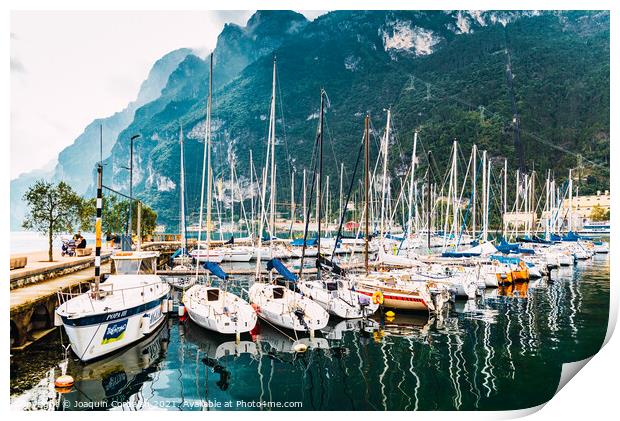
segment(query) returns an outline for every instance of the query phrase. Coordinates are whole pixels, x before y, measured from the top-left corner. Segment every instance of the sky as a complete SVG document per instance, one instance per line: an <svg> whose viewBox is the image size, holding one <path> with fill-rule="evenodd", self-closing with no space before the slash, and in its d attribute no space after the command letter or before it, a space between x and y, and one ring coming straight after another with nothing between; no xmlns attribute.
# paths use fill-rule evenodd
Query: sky
<svg viewBox="0 0 620 421"><path fill-rule="evenodd" d="M195 49L200 55L205 55L214 48L218 36L225 23L233 22L243 26L254 11L240 11L11 11L10 45L11 105L10 110L11 180L22 173L49 165L63 148L71 144L89 123L96 118L105 117L123 109L128 103L136 98L140 85L155 61L172 50L183 47ZM300 11L311 20L323 13L319 11Z"/></svg>

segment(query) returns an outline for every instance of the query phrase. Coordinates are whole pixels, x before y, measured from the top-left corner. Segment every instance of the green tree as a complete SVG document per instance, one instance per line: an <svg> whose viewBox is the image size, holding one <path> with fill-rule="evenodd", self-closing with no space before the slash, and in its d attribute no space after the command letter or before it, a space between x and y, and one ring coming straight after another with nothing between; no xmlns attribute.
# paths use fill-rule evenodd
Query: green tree
<svg viewBox="0 0 620 421"><path fill-rule="evenodd" d="M610 213L600 206L599 205L595 205L591 210L590 219L595 222L605 221L609 220Z"/></svg>
<svg viewBox="0 0 620 421"><path fill-rule="evenodd" d="M118 200L117 196L109 196L104 198L103 202L102 221L102 231L119 234L125 232L128 220L129 200ZM153 209L142 203L141 210L141 232L143 236L152 234L156 228L157 214ZM92 230L94 227L94 223L96 212L96 199L83 200L83 205L80 211L80 221L83 223L82 228ZM137 203L133 205L132 224L132 232L137 232Z"/></svg>
<svg viewBox="0 0 620 421"><path fill-rule="evenodd" d="M53 261L53 252L52 243L54 235L63 232L71 231L74 225L79 222L82 199L74 192L70 186L63 182L60 182L56 185L42 180L38 180L28 189L23 198L28 207L28 213L22 225L24 229L34 230L48 236L48 257L50 262Z"/></svg>

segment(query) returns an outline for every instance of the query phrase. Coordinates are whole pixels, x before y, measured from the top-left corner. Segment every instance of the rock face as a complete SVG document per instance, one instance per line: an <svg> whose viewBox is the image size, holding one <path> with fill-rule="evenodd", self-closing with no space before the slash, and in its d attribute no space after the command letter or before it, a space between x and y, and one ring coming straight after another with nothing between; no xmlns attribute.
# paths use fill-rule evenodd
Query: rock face
<svg viewBox="0 0 620 421"><path fill-rule="evenodd" d="M432 149L440 166L447 157L454 138L467 151L473 142L496 157L507 157L514 168L516 162L513 141L511 100L506 86L506 47L510 49L526 159L538 169L553 168L559 176L576 163L575 153L593 162L609 162L609 12L414 11L340 11L328 13L310 22L295 12L259 11L243 27L227 24L220 35L214 52L213 141L213 166L215 179L229 178L231 159L236 161L236 172L243 185L247 186L250 150L259 173L264 163L274 53L278 62L276 150L279 201L288 200L291 171L297 175L295 185L300 187L302 169L311 170L314 139L318 122L319 92L324 87L329 97L326 119L329 134L324 169L331 181L330 191L337 191L340 162L344 161L347 172L352 171L363 128L364 114L370 112L374 135L380 135L385 124L385 108L392 107L394 135L390 162L394 191L399 191L397 176L409 162L414 128L419 130L424 150ZM113 141L103 176L106 184L127 192L127 172L129 137L138 132L142 137L134 147L134 192L160 214L158 221L174 231L178 222L179 130L181 124L186 135L185 151L188 224L195 223L198 210L209 71L207 61L188 53L171 72L159 96L136 109L133 118ZM608 188L608 170L594 171L580 190ZM217 192L225 198L230 194L227 183L216 183ZM244 188L244 198L255 193ZM217 205L226 213L225 203Z"/></svg>

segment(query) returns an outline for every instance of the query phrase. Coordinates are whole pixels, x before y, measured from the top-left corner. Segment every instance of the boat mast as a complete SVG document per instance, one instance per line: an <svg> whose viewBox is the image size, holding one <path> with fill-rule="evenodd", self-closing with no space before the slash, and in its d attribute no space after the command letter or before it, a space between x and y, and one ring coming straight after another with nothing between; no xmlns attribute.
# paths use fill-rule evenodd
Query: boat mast
<svg viewBox="0 0 620 421"><path fill-rule="evenodd" d="M318 224L317 231L318 231L317 238L317 259L320 259L321 255L321 207L322 187L323 165L323 136L324 114L324 90L321 88L320 122L319 123L319 166L318 189L318 196L317 211L318 215L317 220ZM317 263L317 279L321 280L321 265Z"/></svg>
<svg viewBox="0 0 620 421"><path fill-rule="evenodd" d="M255 226L254 225L255 221L254 220L254 195L253 172L253 159L252 152L251 148L249 152L250 164L250 196L251 214L250 218L251 222L251 232L248 233L251 237L254 233Z"/></svg>
<svg viewBox="0 0 620 421"><path fill-rule="evenodd" d="M428 163L427 178L427 238L427 243L428 251L430 254L431 244L431 161L432 153L429 149L427 156Z"/></svg>
<svg viewBox="0 0 620 421"><path fill-rule="evenodd" d="M272 85L271 117L270 127L271 129L270 135L271 139L271 178L270 201L271 208L270 211L270 233L269 231L270 238L269 245L271 252L273 249L273 239L275 236L275 203L276 199L275 168L275 124L276 116L275 118L276 106L276 57L274 56L273 78ZM270 278L272 272L270 270Z"/></svg>
<svg viewBox="0 0 620 421"><path fill-rule="evenodd" d="M409 197L408 220L408 226L407 230L408 232L408 236L411 236L413 230L412 215L413 198L414 186L414 177L415 169L416 153L418 132L417 129L414 133L413 149L411 163L411 173L409 187Z"/></svg>
<svg viewBox="0 0 620 421"><path fill-rule="evenodd" d="M572 231L572 214L573 206L572 202L573 194L573 186L572 173L572 169L569 169L569 182L568 186L569 190L568 192L569 196L568 205L569 205L568 214L568 232Z"/></svg>
<svg viewBox="0 0 620 421"><path fill-rule="evenodd" d="M231 213L230 228L231 238L234 237L234 175L233 173L235 164L233 155L231 151L230 156L230 186L231 194L230 192L231 206Z"/></svg>
<svg viewBox="0 0 620 421"><path fill-rule="evenodd" d="M306 212L307 208L306 203L307 205L306 198L306 170L304 167L303 172L303 218L304 226L308 225L307 224L307 219Z"/></svg>
<svg viewBox="0 0 620 421"><path fill-rule="evenodd" d="M386 130L383 143L382 145L383 149L383 167L382 190L382 195L381 218L380 222L381 238L381 245L383 248L384 230L385 209L386 205L385 203L386 195L387 169L388 155L388 149L390 126L390 121L391 109L387 109L387 117Z"/></svg>
<svg viewBox="0 0 620 421"><path fill-rule="evenodd" d="M343 213L344 213L343 206L343 181L344 163L341 163L340 172L340 176L339 197L339 221L342 221Z"/></svg>
<svg viewBox="0 0 620 421"><path fill-rule="evenodd" d="M506 235L507 224L506 224L507 202L507 175L508 169L507 164L507 160L505 157L504 162L504 170L503 179L504 183L503 190L503 213L502 217L503 223L503 232L502 234L504 238Z"/></svg>
<svg viewBox="0 0 620 421"><path fill-rule="evenodd" d="M485 242L487 238L487 228L486 224L487 220L487 187L488 182L487 177L487 170L486 172L487 164L487 152L485 149L483 152L483 160L482 169L483 175L482 182L483 198L482 196L483 202L482 208L483 212L482 216L483 218L483 225L482 242Z"/></svg>
<svg viewBox="0 0 620 421"><path fill-rule="evenodd" d="M212 109L213 77L212 79L213 65L213 53L211 53L210 60L209 94L208 104L209 103L208 111L207 134L207 216L206 233L207 255L207 259L209 258L209 254L211 233L211 216L213 180L211 157L212 135L211 131ZM210 276L207 272L207 281L210 282Z"/></svg>
<svg viewBox="0 0 620 421"><path fill-rule="evenodd" d="M476 165L477 153L477 147L474 143L472 150L472 160L473 164L472 181L472 211L471 209L472 217L472 236L475 240L476 236L476 187L477 177L476 179L477 171Z"/></svg>
<svg viewBox="0 0 620 421"><path fill-rule="evenodd" d="M207 165L207 151L210 145L211 129L211 115L212 85L213 53L211 53L210 58L209 90L207 105L207 113L205 135L205 140L203 150L203 162L201 182L200 208L199 211L198 234L197 245L197 249L200 256L200 244L202 232L204 201L205 179L205 173ZM196 268L196 280L198 277L199 265L197 263ZM208 259L208 241L207 243L207 261ZM207 233L207 240L209 236Z"/></svg>
<svg viewBox="0 0 620 421"><path fill-rule="evenodd" d="M294 190L295 182L295 175L294 170L291 174L291 206L290 210L291 214L291 233L292 235L293 225L295 221L295 201L294 194L295 188Z"/></svg>
<svg viewBox="0 0 620 421"><path fill-rule="evenodd" d="M182 253L187 253L187 246L185 214L185 207L184 198L185 194L184 155L184 148L183 127L181 123L180 128L180 166L181 164L180 173L180 223L181 245Z"/></svg>
<svg viewBox="0 0 620 421"><path fill-rule="evenodd" d="M368 251L369 247L369 116L370 115L366 114L365 121L365 130L364 134L365 150L365 173L364 177L365 197L365 251L364 256L366 276L369 274L369 265L368 267L369 259Z"/></svg>

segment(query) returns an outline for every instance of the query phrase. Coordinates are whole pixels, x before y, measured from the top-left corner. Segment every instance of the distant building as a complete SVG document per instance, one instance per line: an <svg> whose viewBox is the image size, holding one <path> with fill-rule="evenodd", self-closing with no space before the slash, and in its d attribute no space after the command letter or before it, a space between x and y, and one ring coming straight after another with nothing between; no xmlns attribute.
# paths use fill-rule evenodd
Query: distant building
<svg viewBox="0 0 620 421"><path fill-rule="evenodd" d="M530 228L536 228L537 216L535 212L508 212L503 215L503 222L506 229L510 230L514 229L522 231L529 227Z"/></svg>
<svg viewBox="0 0 620 421"><path fill-rule="evenodd" d="M610 208L610 195L608 189L602 193L599 190L596 195L578 196L573 197L572 214L573 212L573 222L577 224L577 227L589 222L591 213L594 207L597 206L601 207L606 213ZM562 214L567 214L569 205L568 200L564 200Z"/></svg>

